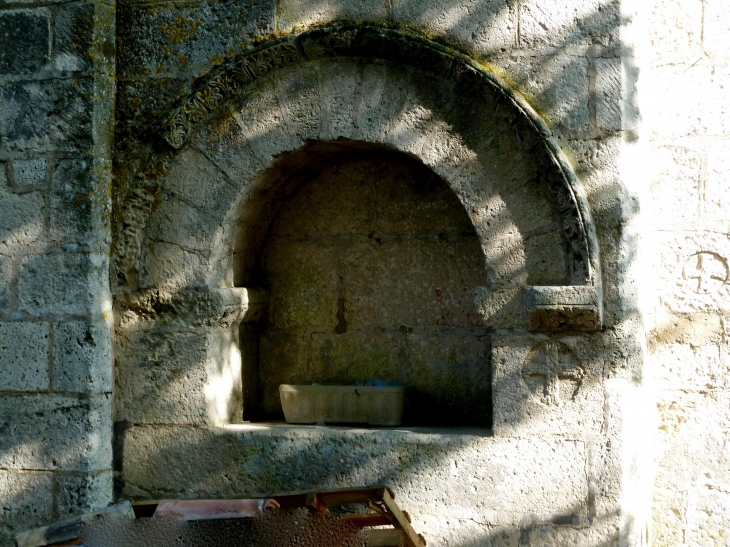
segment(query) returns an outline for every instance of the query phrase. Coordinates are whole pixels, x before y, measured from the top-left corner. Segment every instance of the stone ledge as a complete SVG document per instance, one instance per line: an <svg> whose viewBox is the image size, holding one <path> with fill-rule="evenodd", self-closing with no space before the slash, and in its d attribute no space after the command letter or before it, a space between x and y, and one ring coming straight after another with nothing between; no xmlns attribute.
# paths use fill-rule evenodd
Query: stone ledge
<svg viewBox="0 0 730 547"><path fill-rule="evenodd" d="M532 331L599 331L602 327L603 306L597 288L591 285L584 286L531 286L525 287L525 305L528 318L528 328Z"/></svg>
<svg viewBox="0 0 730 547"><path fill-rule="evenodd" d="M269 296L266 290L240 287L236 288L205 289L175 292L153 289L136 292L122 293L116 295L116 305L121 327L141 321L153 321L161 325L180 326L228 326L238 323L258 320L268 304Z"/></svg>

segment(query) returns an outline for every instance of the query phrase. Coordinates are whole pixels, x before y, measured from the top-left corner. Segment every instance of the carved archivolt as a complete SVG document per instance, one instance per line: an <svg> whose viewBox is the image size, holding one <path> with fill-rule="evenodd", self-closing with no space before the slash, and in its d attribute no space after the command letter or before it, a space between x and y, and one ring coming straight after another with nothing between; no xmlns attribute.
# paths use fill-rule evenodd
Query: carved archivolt
<svg viewBox="0 0 730 547"><path fill-rule="evenodd" d="M122 185L121 207L115 243L115 267L119 285L136 288L136 258L140 256L142 235L159 187L159 180L202 122L232 103L266 75L274 76L278 70L321 59L385 62L397 66L409 67L437 79L465 83L468 92L487 97L502 125L512 131L520 148L537 161L539 182L550 190L568 248L570 267L570 285L590 289L591 298L576 308L573 302L563 301L560 291L534 309L527 303L530 328L538 330L596 330L601 324L600 268L595 234L586 200L581 187L550 130L530 106L492 71L467 55L408 32L379 26L341 24L280 38L274 38L249 48L216 69L198 83L196 91L182 101L170 116L161 132L166 145L151 156L147 166L141 169L136 179ZM488 129L475 127L468 130L479 138Z"/></svg>

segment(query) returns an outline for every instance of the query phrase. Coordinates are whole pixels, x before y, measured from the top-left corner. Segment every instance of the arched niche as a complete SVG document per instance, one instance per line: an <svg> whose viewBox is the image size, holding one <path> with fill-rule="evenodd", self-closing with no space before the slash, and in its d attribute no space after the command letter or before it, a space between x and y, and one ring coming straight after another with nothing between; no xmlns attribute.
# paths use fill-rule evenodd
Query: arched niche
<svg viewBox="0 0 730 547"><path fill-rule="evenodd" d="M247 234L266 233L280 206L297 187L297 173L343 153L343 147L376 147L406 155L433 171L455 195L472 224L484 257L484 284L475 290L474 303L487 329L559 331L598 330L601 324L601 279L594 230L583 192L549 129L523 100L486 67L448 48L398 30L365 26L340 25L264 42L227 61L198 84L198 89L172 113L153 151L118 201L114 262L119 323L118 362L133 361L139 351L140 329L163 333L164 329L197 329L204 333L196 359L206 366L180 365L163 378L182 387L169 390L180 400L163 413L151 410L152 421L170 421L176 407L198 397L197 412L186 411L181 421L226 421L240 413L241 367L235 356L223 355L237 335L232 328L237 322L259 320L267 304L266 290L235 289L257 281L246 277L260 251ZM146 381L141 372L122 364L118 376L118 390L131 401ZM321 146L297 157L301 163L279 161L285 155L313 144ZM139 411L125 407L128 418L140 421Z"/></svg>

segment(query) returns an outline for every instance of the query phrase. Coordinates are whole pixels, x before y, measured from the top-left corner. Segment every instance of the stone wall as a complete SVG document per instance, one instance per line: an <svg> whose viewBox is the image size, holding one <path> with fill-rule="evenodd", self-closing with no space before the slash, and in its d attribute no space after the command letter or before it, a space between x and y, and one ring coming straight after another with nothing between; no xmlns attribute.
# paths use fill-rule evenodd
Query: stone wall
<svg viewBox="0 0 730 547"><path fill-rule="evenodd" d="M102 2L26 2L0 1L0 501L0 545L12 545L13 534L40 523L89 510L111 502L111 298L108 284L111 153L113 127L115 18L113 5Z"/></svg>
<svg viewBox="0 0 730 547"><path fill-rule="evenodd" d="M0 502L0 544L7 545L16 530L103 505L111 499L112 409L114 405L117 497L199 496L380 481L392 483L432 545L723 545L730 520L728 353L728 219L725 204L727 109L727 10L720 0L656 0L650 3L532 0L372 0L144 1L59 3L0 0ZM490 334L494 372L494 431L385 432L227 425L240 417L247 347L236 324L259 318L267 295L249 287L246 272L262 249L246 247L247 233L264 233L285 195L270 196L264 183L248 195L240 187L307 140L354 136L414 154L449 184L467 209L489 267L504 259L495 284L478 291L476 305ZM444 158L461 163L474 140L457 123L439 125L418 113L433 112L464 66L435 80L418 75L440 66L409 67L386 62L319 60L228 104L229 111L199 126L192 145L175 154L163 140L169 116L226 62L259 43L340 20L375 23L412 31L474 57L524 97L547 123L579 179L598 242L602 332L529 333L522 293L550 247L524 245L531 230L564 238L556 220L535 226L531 219L549 217L550 201L533 186L491 187L493 203L453 181L466 180ZM536 165L527 153L497 176L512 183ZM530 144L519 131L495 168ZM366 106L392 122L393 134L369 121ZM112 372L112 293L115 301L117 369ZM437 500L427 488L436 484L455 496ZM367 102L349 102L358 86L369 91ZM496 105L463 117L475 125ZM408 89L431 90L414 100ZM571 304L586 305L578 291ZM551 372L545 362L566 367Z"/></svg>
<svg viewBox="0 0 730 547"><path fill-rule="evenodd" d="M730 352L728 348L728 314L730 298L728 291L728 218L729 135L727 89L730 74L727 36L729 11L726 3L707 0L703 2L656 2L647 18L651 46L648 53L651 69L645 92L656 100L646 111L650 121L652 168L646 179L646 206L653 219L643 232L651 250L647 261L653 273L649 282L656 288L646 308L655 310L650 338L647 380L656 391L659 418L657 443L654 454L657 467L653 501L654 545L724 545L730 528Z"/></svg>

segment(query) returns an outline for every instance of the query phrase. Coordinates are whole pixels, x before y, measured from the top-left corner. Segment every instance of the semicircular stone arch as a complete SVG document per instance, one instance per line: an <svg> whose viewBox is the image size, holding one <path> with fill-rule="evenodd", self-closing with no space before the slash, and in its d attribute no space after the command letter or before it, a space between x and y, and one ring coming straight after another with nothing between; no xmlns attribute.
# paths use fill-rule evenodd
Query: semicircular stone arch
<svg viewBox="0 0 730 547"><path fill-rule="evenodd" d="M171 294L190 289L231 287L245 283L245 249L236 248L245 231L265 231L277 203L296 186L275 183L297 166L276 164L280 156L315 142L363 143L402 152L420 160L448 184L469 214L484 251L486 268L483 290L477 295L487 325L497 328L528 327L532 330L598 330L601 323L601 277L595 233L583 191L548 127L532 109L495 74L464 54L399 30L343 24L265 42L249 49L214 70L169 117L146 167L138 172L120 203L115 241L115 274L118 292L160 290Z"/></svg>

